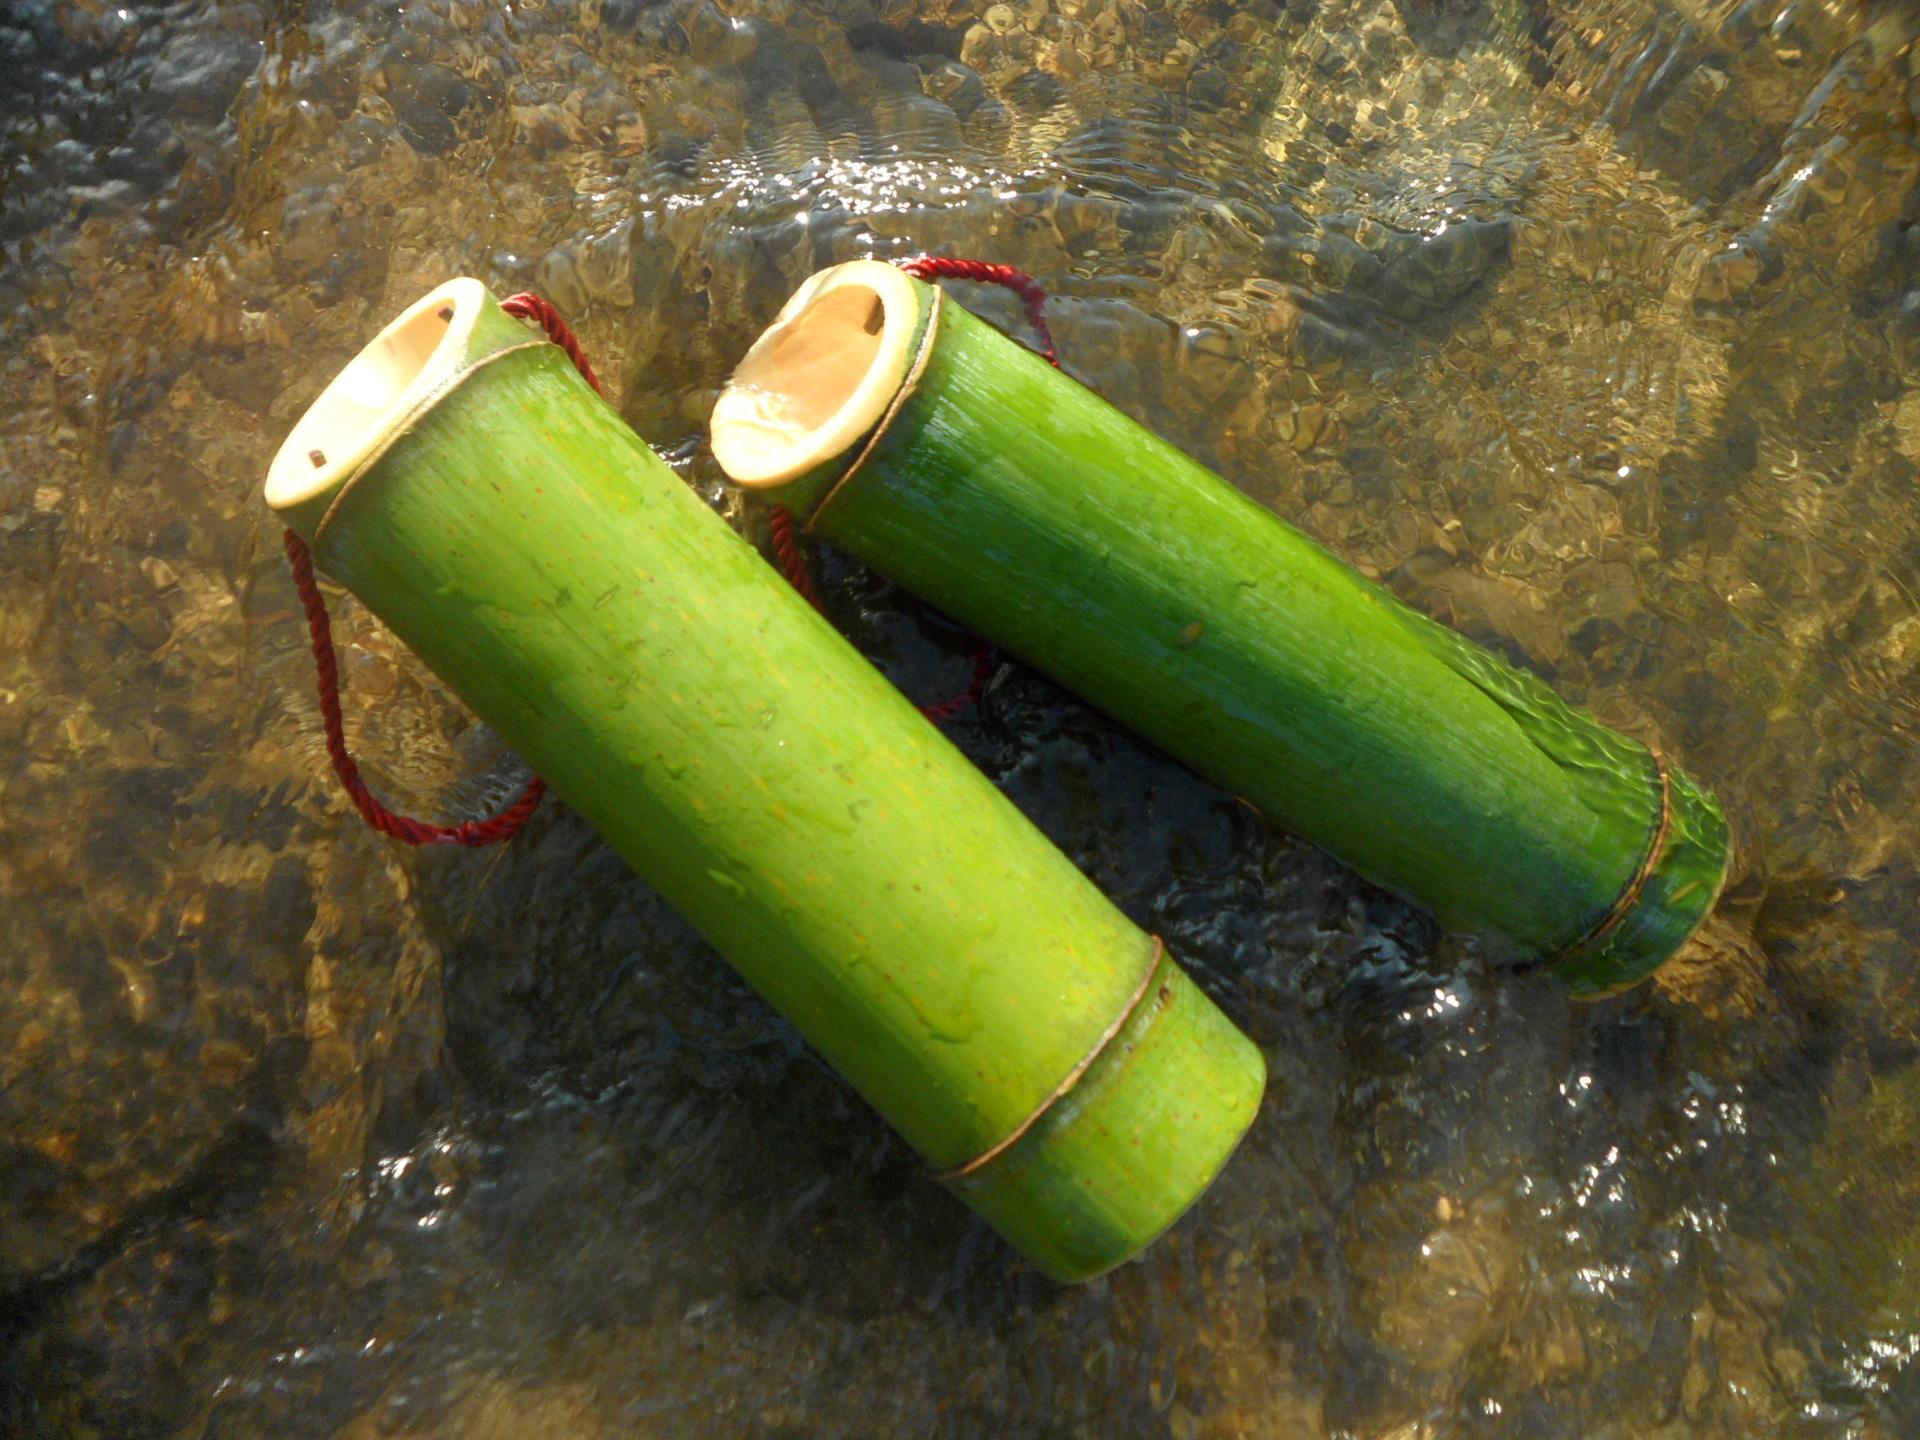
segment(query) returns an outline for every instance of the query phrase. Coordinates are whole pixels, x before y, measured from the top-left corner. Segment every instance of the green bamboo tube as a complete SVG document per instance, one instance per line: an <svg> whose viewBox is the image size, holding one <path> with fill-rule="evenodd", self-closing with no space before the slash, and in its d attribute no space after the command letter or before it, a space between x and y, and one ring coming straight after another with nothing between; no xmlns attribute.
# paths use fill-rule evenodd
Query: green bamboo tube
<svg viewBox="0 0 1920 1440"><path fill-rule="evenodd" d="M445 284L405 312L346 368L296 426L269 470L266 499L311 546L317 562L375 612L727 957L907 1139L948 1184L1048 1273L1069 1282L1099 1273L1142 1249L1202 1192L1251 1121L1265 1078L1261 1057L1191 982L630 431L578 376L564 353L503 312L477 280Z"/></svg>
<svg viewBox="0 0 1920 1440"><path fill-rule="evenodd" d="M1604 995L1644 978L1685 941L1712 906L1725 876L1729 835L1718 804L1676 767L1563 703L1544 684L1400 603L1212 473L928 286L880 263L862 260L813 276L744 358L713 411L713 451L735 481L788 508L803 524L1007 648L1377 883L1427 906L1447 928L1493 936L1548 962L1579 995Z"/></svg>

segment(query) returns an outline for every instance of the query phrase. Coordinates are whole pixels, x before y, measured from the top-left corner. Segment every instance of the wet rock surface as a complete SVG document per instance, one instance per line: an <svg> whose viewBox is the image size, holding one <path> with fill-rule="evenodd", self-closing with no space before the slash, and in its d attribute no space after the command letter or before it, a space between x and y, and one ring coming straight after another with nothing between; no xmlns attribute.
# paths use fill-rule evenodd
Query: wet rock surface
<svg viewBox="0 0 1920 1440"><path fill-rule="evenodd" d="M755 1435L1896 1437L1920 1429L1920 984L1920 510L1919 48L1904 6L1771 0L932 0L906 5L689 2L58 5L27 0L0 26L0 1029L0 1430L31 1436ZM268 455L323 380L396 308L453 272L546 293L576 324L631 422L731 514L700 433L717 384L801 277L832 260L930 250L1019 263L1046 282L1067 367L1416 605L1537 670L1607 720L1664 745L1724 795L1744 840L1727 914L1757 937L1596 1008L1494 964L1011 665L951 733L1138 921L1160 932L1269 1056L1267 1108L1213 1194L1144 1260L1080 1291L1051 1289L920 1175L913 1159L650 891L557 806L503 853L397 853L359 828L327 774L303 630L258 486ZM334 597L351 732L382 792L430 814L474 815L514 792L518 767L372 620ZM833 616L912 694L944 694L965 680L969 639L870 576L818 556ZM1016 330L1006 296L959 296Z"/></svg>

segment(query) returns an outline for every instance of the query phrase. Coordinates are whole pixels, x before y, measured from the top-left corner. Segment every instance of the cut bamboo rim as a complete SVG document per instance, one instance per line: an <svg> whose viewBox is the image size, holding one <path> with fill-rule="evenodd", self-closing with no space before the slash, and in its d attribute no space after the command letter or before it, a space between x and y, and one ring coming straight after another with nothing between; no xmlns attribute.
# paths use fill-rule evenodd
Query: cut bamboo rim
<svg viewBox="0 0 1920 1440"><path fill-rule="evenodd" d="M265 485L266 502L280 512L306 504L341 484L367 463L421 403L458 376L473 331L489 297L479 280L463 276L440 285L399 315L349 362L299 420L270 464Z"/></svg>
<svg viewBox="0 0 1920 1440"><path fill-rule="evenodd" d="M878 424L906 382L922 308L914 282L900 270L881 261L853 261L819 272L799 289L741 361L716 402L711 421L712 453L733 482L754 489L782 485L837 457Z"/></svg>

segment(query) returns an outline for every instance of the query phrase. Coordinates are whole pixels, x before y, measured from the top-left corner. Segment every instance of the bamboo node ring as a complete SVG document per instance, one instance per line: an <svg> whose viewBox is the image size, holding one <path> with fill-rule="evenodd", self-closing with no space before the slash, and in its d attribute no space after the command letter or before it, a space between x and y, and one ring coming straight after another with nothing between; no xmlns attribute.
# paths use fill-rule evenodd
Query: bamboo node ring
<svg viewBox="0 0 1920 1440"><path fill-rule="evenodd" d="M1017 1125L1003 1138L975 1157L959 1166L932 1174L930 1178L941 1183L951 1183L978 1172L1013 1147L1040 1122L1052 1107L1074 1089L1136 1012L1152 990L1165 958L1165 945L1160 936L1154 934L1150 960L1140 981L1119 1013L1057 1086ZM1168 988L1162 985L1160 994L1163 1001L1171 998Z"/></svg>
<svg viewBox="0 0 1920 1440"><path fill-rule="evenodd" d="M1646 849L1638 868L1603 917L1575 942L1559 951L1548 964L1556 964L1602 941L1621 925L1636 907L1665 853L1671 834L1674 808L1670 768L1659 750L1648 746L1658 782L1659 806Z"/></svg>

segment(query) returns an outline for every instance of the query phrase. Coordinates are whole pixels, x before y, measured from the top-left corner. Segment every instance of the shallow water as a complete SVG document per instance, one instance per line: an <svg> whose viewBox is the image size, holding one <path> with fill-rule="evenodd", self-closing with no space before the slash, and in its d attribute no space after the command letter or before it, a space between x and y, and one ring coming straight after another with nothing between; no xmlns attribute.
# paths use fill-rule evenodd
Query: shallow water
<svg viewBox="0 0 1920 1440"><path fill-rule="evenodd" d="M0 1325L0 1430L29 1436L994 1435L1033 1437L1899 1436L1920 1433L1920 363L1920 25L1905 6L1794 0L1035 0L904 3L15 4L0 24ZM1274 1081L1257 1129L1202 1206L1141 1261L1080 1290L1049 1287L972 1220L632 874L557 805L501 853L399 853L358 826L326 772L303 632L259 487L267 456L324 379L398 307L452 272L546 293L572 318L633 423L730 512L700 428L723 373L802 276L829 261L930 250L1019 263L1046 282L1067 367L1417 605L1523 662L1720 790L1744 842L1727 909L1766 955L1703 962L1637 995L1583 1009L1542 976L1515 977L1011 665L950 733L1138 921L1162 933L1267 1054ZM516 765L367 617L336 596L352 734L384 792L438 815L474 814L517 784ZM876 580L818 556L835 617L913 694L945 694L967 675L969 640ZM963 296L1013 328L1010 299Z"/></svg>

